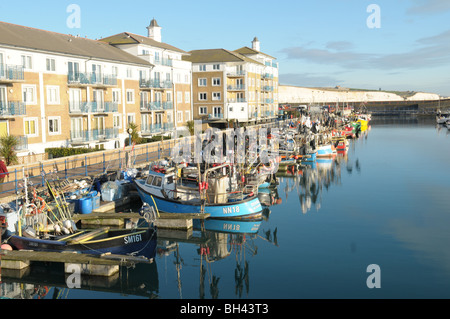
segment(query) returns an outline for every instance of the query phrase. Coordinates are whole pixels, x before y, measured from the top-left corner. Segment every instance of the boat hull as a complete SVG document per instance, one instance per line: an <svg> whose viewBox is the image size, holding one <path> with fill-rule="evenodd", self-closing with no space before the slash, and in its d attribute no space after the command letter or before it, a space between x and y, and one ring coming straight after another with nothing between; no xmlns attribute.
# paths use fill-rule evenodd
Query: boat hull
<svg viewBox="0 0 450 319"><path fill-rule="evenodd" d="M318 158L327 157L332 157L333 155L333 151L331 145L326 145L318 147L317 152L317 156Z"/></svg>
<svg viewBox="0 0 450 319"><path fill-rule="evenodd" d="M66 241L48 240L24 237L22 236L11 236L8 243L18 250L27 250L53 252L74 252L86 254L97 255L108 253L122 255L131 255L140 256L148 258L154 258L156 253L157 237L155 229L151 228L143 231L133 230L110 230L110 237L106 238L96 238L93 240L80 243L76 243L72 244Z"/></svg>
<svg viewBox="0 0 450 319"><path fill-rule="evenodd" d="M209 214L211 218L221 218L244 219L257 218L261 217L263 208L262 207L257 196L254 195L243 200L234 202L229 202L222 204L204 204L204 213ZM143 185L143 181L136 180L136 187L141 200L151 206L155 206L155 203L158 211L168 213L175 213L198 214L202 213L202 208L200 203L194 203L184 202L163 198L160 197L147 191Z"/></svg>

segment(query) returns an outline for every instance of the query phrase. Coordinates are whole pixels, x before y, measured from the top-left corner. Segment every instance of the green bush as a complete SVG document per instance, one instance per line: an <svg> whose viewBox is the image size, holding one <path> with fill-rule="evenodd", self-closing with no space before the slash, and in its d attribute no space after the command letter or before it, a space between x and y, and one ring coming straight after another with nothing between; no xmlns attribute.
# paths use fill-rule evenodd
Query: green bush
<svg viewBox="0 0 450 319"><path fill-rule="evenodd" d="M46 147L45 152L49 154L49 158L57 158L70 156L83 154L88 153L90 153L98 151L105 148L102 147L101 149L99 148L92 149L90 148L47 148Z"/></svg>

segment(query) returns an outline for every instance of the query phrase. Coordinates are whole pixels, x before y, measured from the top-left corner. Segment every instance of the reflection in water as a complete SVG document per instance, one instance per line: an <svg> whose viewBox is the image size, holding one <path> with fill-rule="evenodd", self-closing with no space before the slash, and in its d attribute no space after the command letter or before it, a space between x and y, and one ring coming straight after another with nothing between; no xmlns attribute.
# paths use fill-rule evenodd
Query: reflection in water
<svg viewBox="0 0 450 319"><path fill-rule="evenodd" d="M100 276L81 276L81 287L78 289L69 289L67 285L68 275L64 271L64 265L55 264L35 263L26 269L20 270L2 269L2 274L0 286L0 297L12 299L59 299L76 298L80 291L106 292L116 294L148 298L153 299L158 297L159 285L157 267L155 262L148 264L135 264L134 267L120 267L119 272L111 276L106 277Z"/></svg>

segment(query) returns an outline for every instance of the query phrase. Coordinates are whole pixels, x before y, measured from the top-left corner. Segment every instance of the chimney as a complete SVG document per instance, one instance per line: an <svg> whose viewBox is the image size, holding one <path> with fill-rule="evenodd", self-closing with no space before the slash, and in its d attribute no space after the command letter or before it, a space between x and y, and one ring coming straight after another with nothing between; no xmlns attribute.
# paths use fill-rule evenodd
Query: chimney
<svg viewBox="0 0 450 319"><path fill-rule="evenodd" d="M158 42L162 42L162 38L161 31L162 28L158 25L157 21L153 18L150 23L151 24L147 27L148 33L148 37Z"/></svg>
<svg viewBox="0 0 450 319"><path fill-rule="evenodd" d="M257 37L255 37L252 42L252 49L258 51L259 53L260 49L260 43Z"/></svg>

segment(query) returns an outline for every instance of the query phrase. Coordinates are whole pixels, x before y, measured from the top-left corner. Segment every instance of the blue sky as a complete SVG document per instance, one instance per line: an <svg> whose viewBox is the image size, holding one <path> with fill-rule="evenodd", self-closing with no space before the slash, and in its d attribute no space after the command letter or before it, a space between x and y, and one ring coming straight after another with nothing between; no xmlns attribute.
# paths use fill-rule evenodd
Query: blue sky
<svg viewBox="0 0 450 319"><path fill-rule="evenodd" d="M202 0L183 1L121 0L98 1L72 0L48 0L32 1L25 0L13 2L1 2L0 7L0 20L8 22L63 33L84 36L95 39L126 31L146 35L146 26L155 17L162 29L163 41L187 51L197 49L222 48L231 50L250 45L254 35L260 39L262 51L277 58L280 63L280 84L310 87L333 87L337 85L354 88L370 89L427 91L450 97L450 0L308 0L251 1L247 0L208 1ZM81 28L71 28L67 27L67 7L71 4L77 4L81 10ZM379 20L373 20L374 11L366 11L372 3L379 8ZM378 28L368 28L367 19L380 23Z"/></svg>

